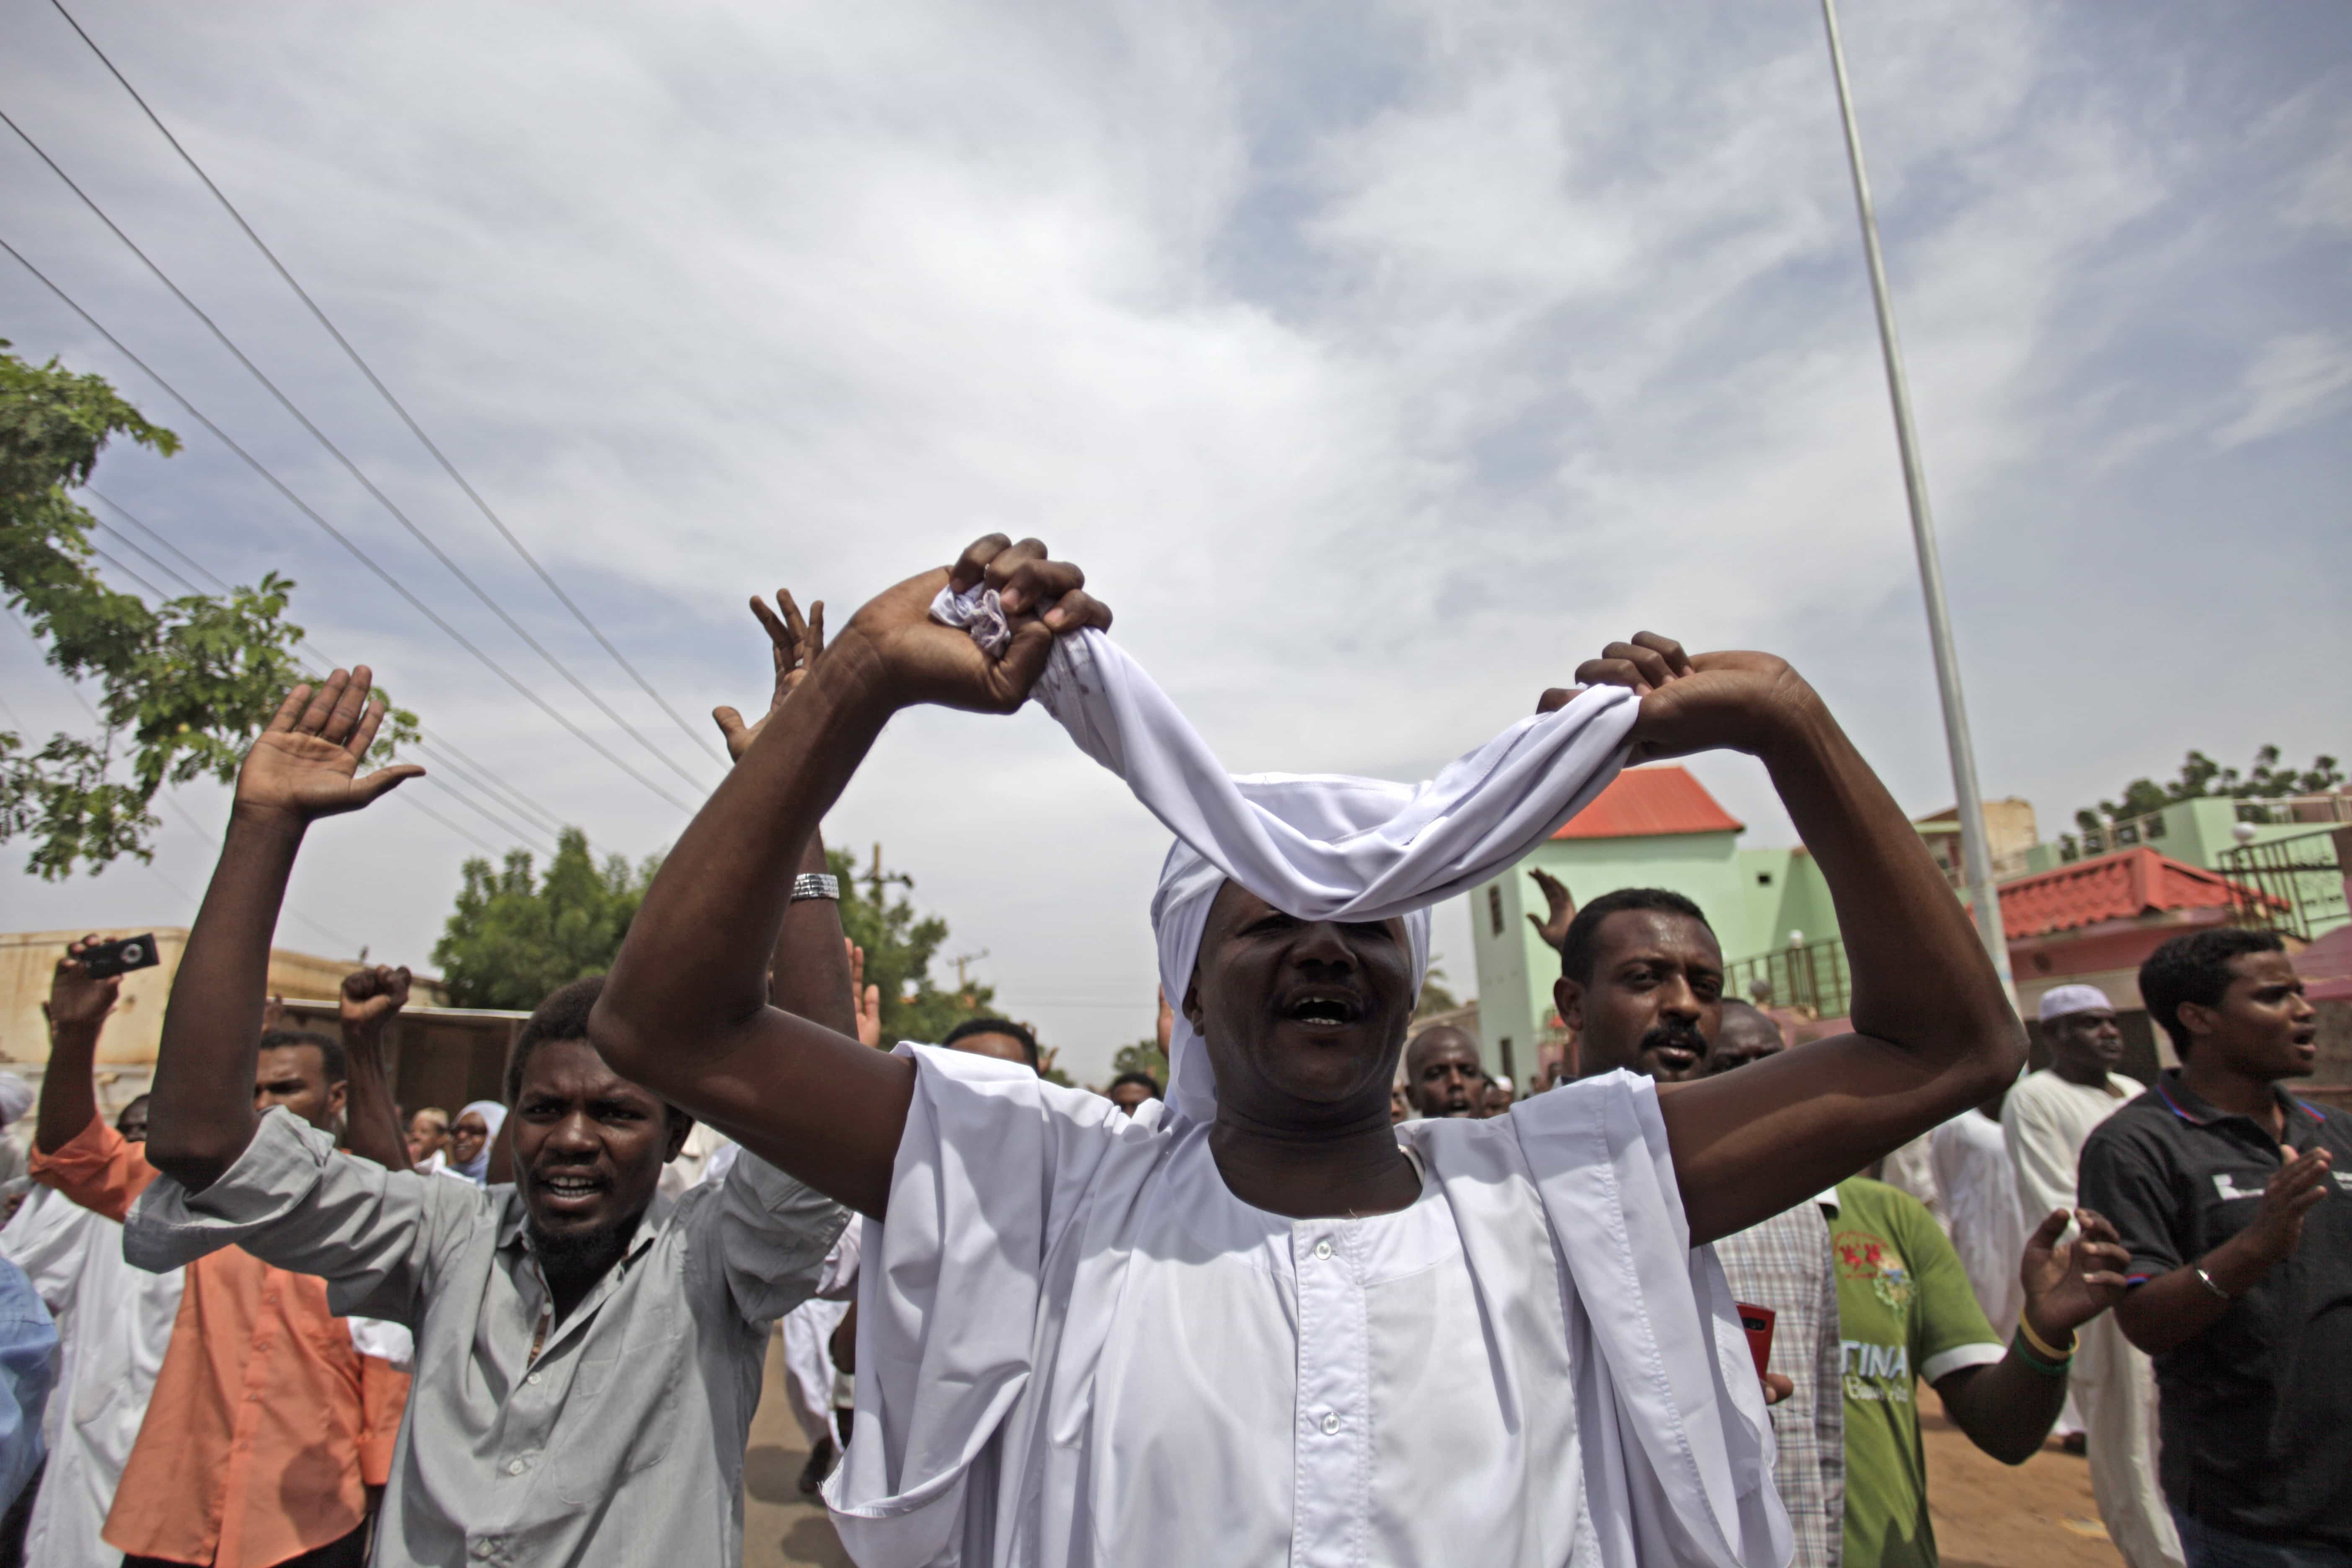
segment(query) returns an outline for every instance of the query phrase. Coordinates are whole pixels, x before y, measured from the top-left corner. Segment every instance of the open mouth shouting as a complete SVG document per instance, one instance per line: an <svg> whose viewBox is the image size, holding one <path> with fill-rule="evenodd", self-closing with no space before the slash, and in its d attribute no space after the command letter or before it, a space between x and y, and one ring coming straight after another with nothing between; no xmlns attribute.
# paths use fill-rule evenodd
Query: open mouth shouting
<svg viewBox="0 0 2352 1568"><path fill-rule="evenodd" d="M540 1201L538 1206L551 1215L578 1216L593 1212L610 1189L611 1182L588 1166L559 1166L532 1172L531 1184Z"/></svg>
<svg viewBox="0 0 2352 1568"><path fill-rule="evenodd" d="M1365 1009L1360 1000L1348 988L1329 985L1311 985L1296 988L1286 997L1279 1010L1282 1018L1308 1031L1320 1034L1336 1033L1354 1026L1364 1018Z"/></svg>

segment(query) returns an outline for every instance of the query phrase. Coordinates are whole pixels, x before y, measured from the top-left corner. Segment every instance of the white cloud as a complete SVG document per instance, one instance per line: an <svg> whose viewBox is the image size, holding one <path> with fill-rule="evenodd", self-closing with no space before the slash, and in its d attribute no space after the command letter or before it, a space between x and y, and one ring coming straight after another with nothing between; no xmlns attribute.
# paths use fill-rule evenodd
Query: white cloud
<svg viewBox="0 0 2352 1568"><path fill-rule="evenodd" d="M2246 369L2242 387L2244 412L2216 434L2216 444L2226 448L2270 437L2311 423L2345 401L2343 394L2352 386L2352 345L2339 333L2316 331L2283 334L2263 344Z"/></svg>
<svg viewBox="0 0 2352 1568"><path fill-rule="evenodd" d="M988 528L1038 533L1087 565L1133 646L1234 766L1424 771L1513 716L1603 641L1638 625L1790 652L1817 677L1909 804L1948 800L1883 386L1819 27L1811 13L1455 4L1322 15L1245 7L732 7L679 16L425 5L311 16L248 5L95 24L108 46L515 526L687 710L755 697L765 661L740 601L782 581L845 614L860 597ZM2322 222L2343 143L2320 69L2241 28L2287 84L2215 79L2253 132L2220 138L2161 113L2210 67L2188 33L2131 55L2043 7L1950 4L1850 13L1848 37L1992 794L2031 793L2057 821L2137 747L2249 749L2273 712L2342 728L2342 694L2288 672L2256 702L2198 653L2261 617L2144 547L2201 528L2210 491L2258 499L2271 477L2231 456L2245 430L2331 478L2250 508L2268 594L2343 578L2346 543L2302 496L2343 489L2339 232ZM1087 1067L1150 1026L1150 959L1142 908L1159 832L1045 722L912 714L892 728L831 826L913 871L1003 997ZM462 507L44 9L18 0L2 85L34 132L433 529L653 733L671 733ZM506 693L200 441L173 465L110 458L106 482L228 570L291 569L320 643L368 655L435 725L632 856L668 840L676 816ZM552 700L562 689L244 389L27 159L0 157L7 231ZM467 846L402 812L320 834L296 892L326 924L422 963ZM70 889L15 889L16 924L68 924L162 895L129 868ZM20 280L8 279L9 336L147 389ZM1761 837L1785 831L1753 768L1708 762L1706 774ZM2057 668L2140 670L2102 694L2089 756ZM162 865L193 889L209 847L175 826ZM2341 665L2340 618L2309 615L2311 669ZM2181 705L2228 717L2174 743ZM2102 595L2053 605L2091 562Z"/></svg>

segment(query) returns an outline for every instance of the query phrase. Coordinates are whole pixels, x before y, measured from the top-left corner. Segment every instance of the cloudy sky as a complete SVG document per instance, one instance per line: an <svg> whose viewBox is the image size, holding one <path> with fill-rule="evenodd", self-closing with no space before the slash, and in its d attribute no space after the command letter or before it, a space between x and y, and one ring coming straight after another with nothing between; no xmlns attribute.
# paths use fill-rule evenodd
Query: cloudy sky
<svg viewBox="0 0 2352 1568"><path fill-rule="evenodd" d="M1821 687L1908 807L1945 807L1951 789L1819 13L1809 4L1097 5L181 6L68 4L513 530L681 711L761 698L767 660L743 598L782 583L840 611L987 530L1035 534L1087 567L1120 632L1233 766L1421 774L1506 723L1603 642L1639 627L1786 653ZM2183 753L2351 750L2352 12L2323 0L2240 5L1853 0L1845 26L1912 376L1987 793L2031 797L2045 826ZM1150 819L1034 710L1009 721L919 712L894 724L827 830L908 871L1013 1015L1033 1019L1082 1074L1149 1028L1153 979L1144 900L1162 846ZM717 770L572 622L339 353L47 0L0 0L0 103L433 539L688 776ZM23 353L100 372L190 443L178 458L113 454L99 487L222 577L295 576L298 617L331 658L368 659L437 732L607 848L641 857L673 838L683 814L523 701L366 572L15 264L0 256L0 331ZM0 136L0 235L484 651L672 795L691 786L562 683L296 425L17 139ZM472 842L394 802L312 836L280 942L425 966ZM200 787L172 803L154 868L5 888L9 929L184 922L206 873L226 797ZM0 682L24 730L88 725L21 634L0 627ZM1789 837L1759 769L1722 757L1696 766L1761 844ZM503 849L514 840L433 784L419 799ZM1437 948L1457 982L1472 968L1459 909L1441 916Z"/></svg>

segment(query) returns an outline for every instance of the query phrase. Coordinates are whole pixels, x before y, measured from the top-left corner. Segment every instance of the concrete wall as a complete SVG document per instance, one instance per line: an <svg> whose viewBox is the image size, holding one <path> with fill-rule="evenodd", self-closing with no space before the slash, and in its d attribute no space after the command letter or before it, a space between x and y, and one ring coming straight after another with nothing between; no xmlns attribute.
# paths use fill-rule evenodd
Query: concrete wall
<svg viewBox="0 0 2352 1568"><path fill-rule="evenodd" d="M1515 1061L1534 1063L1534 1042L1542 1037L1541 1020L1549 1008L1549 981L1558 973L1558 961L1525 919L1526 913L1544 911L1543 899L1522 866L1470 893L1475 973L1477 980L1481 1060L1490 1072L1500 1072L1500 1041L1512 1040ZM1536 1005L1539 989L1542 1011Z"/></svg>

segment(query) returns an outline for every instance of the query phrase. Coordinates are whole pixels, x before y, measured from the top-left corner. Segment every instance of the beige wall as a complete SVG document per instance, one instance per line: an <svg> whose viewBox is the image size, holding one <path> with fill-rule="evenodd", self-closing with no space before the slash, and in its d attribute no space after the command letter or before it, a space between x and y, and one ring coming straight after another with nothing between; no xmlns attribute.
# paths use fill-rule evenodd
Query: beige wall
<svg viewBox="0 0 2352 1568"><path fill-rule="evenodd" d="M0 1068L45 1064L49 1050L42 1006L47 996L56 963L70 942L87 933L64 931L0 934ZM187 939L185 928L151 927L100 931L98 934L108 941L151 932L155 936L160 963L124 977L121 998L100 1039L99 1061L102 1069L110 1065L145 1068L154 1060L164 1003ZM268 975L270 994L291 999L333 998L353 963L289 950L272 949ZM446 1000L438 981L420 976L414 1002L436 1005Z"/></svg>

